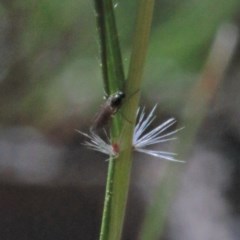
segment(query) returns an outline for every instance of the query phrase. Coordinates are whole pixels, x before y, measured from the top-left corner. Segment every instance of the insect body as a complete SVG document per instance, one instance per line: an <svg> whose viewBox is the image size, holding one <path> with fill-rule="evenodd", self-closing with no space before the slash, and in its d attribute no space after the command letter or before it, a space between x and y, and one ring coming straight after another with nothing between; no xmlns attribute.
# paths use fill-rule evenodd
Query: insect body
<svg viewBox="0 0 240 240"><path fill-rule="evenodd" d="M117 92L109 96L105 103L102 106L100 110L96 116L92 127L92 128L90 129L95 130L99 129L105 126L109 121L112 116L118 111L122 104L123 98L124 100L125 95L126 94L121 91L117 91Z"/></svg>

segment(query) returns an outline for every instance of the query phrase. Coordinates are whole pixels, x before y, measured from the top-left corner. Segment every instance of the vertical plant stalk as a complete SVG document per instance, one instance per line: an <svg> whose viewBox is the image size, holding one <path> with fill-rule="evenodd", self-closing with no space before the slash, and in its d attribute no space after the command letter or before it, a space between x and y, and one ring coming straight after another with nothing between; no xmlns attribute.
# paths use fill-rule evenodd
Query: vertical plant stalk
<svg viewBox="0 0 240 240"><path fill-rule="evenodd" d="M124 121L121 134L121 144L120 146L122 150L119 156L115 161L115 170L113 178L111 213L111 219L109 227L109 233L108 240L120 240L122 232L128 194L132 162L132 142L134 126L139 99L144 66L146 57L152 19L154 0L141 0L139 3L137 14L134 37L132 46L133 46L130 62L129 72L125 90L127 99L123 107L123 116L127 117L128 121Z"/></svg>
<svg viewBox="0 0 240 240"><path fill-rule="evenodd" d="M109 165L103 214L100 236L100 240L120 240L122 231L130 179L131 166L132 162L131 158L132 148L132 138L139 97L139 93L143 72L143 68L146 55L151 24L154 0L140 0L136 24L136 32L134 36L132 56L130 63L129 74L125 90L127 96L133 95L125 104L123 115L127 115L128 119L134 124L125 124L121 129L123 118L114 117L113 125L111 131L111 135L112 141L116 141L122 128L121 137L124 140L121 144L121 151L119 157L114 159L109 159ZM95 0L95 7L97 15L97 19L101 48L101 55L105 90L108 95L118 90L122 90L125 84L119 44L113 10L112 0Z"/></svg>
<svg viewBox="0 0 240 240"><path fill-rule="evenodd" d="M177 152L179 153L180 159L185 159L195 139L196 134L202 121L206 114L209 104L214 96L219 85L224 75L228 65L231 60L237 42L238 36L237 27L230 25L223 25L218 31L209 55L208 60L201 77L193 88L183 116L184 125L186 126L185 131L182 132L181 141L177 147ZM146 216L140 235L140 240L154 240L159 239L163 232L168 211L172 198L178 187L179 181L184 169L184 165L168 165L167 173L159 184L153 203Z"/></svg>
<svg viewBox="0 0 240 240"><path fill-rule="evenodd" d="M122 59L119 40L116 25L113 7L112 0L94 0L96 13L97 25L99 36L101 64L103 76L104 88L106 94L109 95L115 92L120 89L123 90L125 80L123 68Z"/></svg>
<svg viewBox="0 0 240 240"><path fill-rule="evenodd" d="M100 43L100 47L101 65L102 69L104 86L105 92L108 96L113 93L120 89L122 90L125 82L121 53L117 30L115 20L114 14L113 5L111 0L94 0L96 13L97 25L99 35ZM109 239L109 233L111 217L111 209L113 186L113 180L115 168L115 159L110 158L109 161L107 177L106 188L102 220L100 234L100 239L102 240ZM120 125L121 123L116 116L111 131L111 136L114 140L119 134Z"/></svg>

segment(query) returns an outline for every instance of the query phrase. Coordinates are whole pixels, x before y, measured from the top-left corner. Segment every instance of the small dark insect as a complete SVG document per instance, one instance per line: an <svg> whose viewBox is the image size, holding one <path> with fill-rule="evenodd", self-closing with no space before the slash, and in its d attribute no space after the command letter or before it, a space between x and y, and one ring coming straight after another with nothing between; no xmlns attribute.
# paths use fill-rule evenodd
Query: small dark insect
<svg viewBox="0 0 240 240"><path fill-rule="evenodd" d="M100 110L97 114L94 121L93 125L91 129L93 130L97 130L105 126L109 121L112 116L118 111L122 104L122 102L125 97L125 93L124 93L121 91L117 91L117 92L109 96L106 101L102 106Z"/></svg>

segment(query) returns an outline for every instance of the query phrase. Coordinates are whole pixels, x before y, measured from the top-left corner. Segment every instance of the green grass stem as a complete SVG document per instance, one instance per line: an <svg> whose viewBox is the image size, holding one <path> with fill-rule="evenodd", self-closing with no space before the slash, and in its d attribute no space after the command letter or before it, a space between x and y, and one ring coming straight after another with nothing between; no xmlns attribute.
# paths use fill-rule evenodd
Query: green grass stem
<svg viewBox="0 0 240 240"><path fill-rule="evenodd" d="M132 45L133 47L129 70L126 86L124 82L124 76L122 66L122 62L112 3L110 0L95 0L95 5L97 16L97 20L100 39L102 65L105 89L108 95L118 90L123 90L123 85L127 96L127 100L124 105L122 115L127 116L128 122L118 115L114 117L111 132L112 141L118 141L122 150L118 158L110 159L109 164L103 213L100 237L100 240L120 240L122 232L127 200L131 172L132 158L132 137L140 93L144 64L146 56L149 36L151 27L154 0L140 0L139 5L136 22L136 29ZM120 134L120 129L122 130Z"/></svg>

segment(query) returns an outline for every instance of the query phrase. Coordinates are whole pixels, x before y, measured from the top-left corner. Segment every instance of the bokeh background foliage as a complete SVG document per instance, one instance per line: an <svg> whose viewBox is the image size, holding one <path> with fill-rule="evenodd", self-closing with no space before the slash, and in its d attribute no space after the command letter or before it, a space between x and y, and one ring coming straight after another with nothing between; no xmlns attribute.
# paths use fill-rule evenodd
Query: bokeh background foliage
<svg viewBox="0 0 240 240"><path fill-rule="evenodd" d="M2 1L1 6L1 26L2 32L1 41L4 46L2 53L2 80L6 80L1 94L4 104L1 108L1 120L5 118L6 122L13 121L12 114L27 115L21 117L28 118L32 111L38 119L33 118L29 121L39 121L43 116L49 118L51 114L46 116L46 111L53 111L52 116L64 113L67 106L84 101L94 102L102 95L101 88L101 77L98 60L97 39L95 27L94 10L90 1L42 1ZM207 52L215 30L220 22L230 20L237 8L238 1L206 1L156 1L154 22L148 61L146 70L145 93L157 85L157 91L160 91L163 98L168 96L172 88L179 88L178 94L185 94L189 89L191 82L195 80L191 75L198 73L205 61ZM116 12L122 45L126 60L128 61L133 23L136 6L137 1L122 1L117 3ZM37 112L33 101L41 105ZM12 88L10 92L6 94L5 88ZM176 104L180 103L178 99L172 99ZM19 98L16 104L15 98ZM14 107L14 112L10 112ZM94 84L95 88L91 88Z"/></svg>
<svg viewBox="0 0 240 240"><path fill-rule="evenodd" d="M88 128L93 117L98 108L104 94L99 56L98 41L93 3L92 1L68 0L0 0L0 120L1 128L0 147L1 151L0 168L1 190L7 186L20 186L46 187L53 186L61 190L61 186L77 186L77 194L84 192L84 197L89 195L88 187L91 186L89 198L97 191L97 207L98 221L93 223L85 218L79 220L85 222L90 232L93 225L95 230L89 239L96 239L99 227L107 163L95 159L96 155L80 147L81 137L73 130ZM216 31L222 23L232 22L239 26L240 4L238 0L188 0L178 1L156 0L155 9L148 57L145 70L143 89L143 104L146 106L158 103L162 117L171 115L180 117L191 89L198 78L205 64ZM135 14L138 1L115 1L115 10L126 71L129 61ZM152 174L151 163L138 161L133 174L133 181L135 185L138 179L141 186L141 194L149 191L148 187L144 188L144 184L154 185L156 174ZM236 130L238 112L232 106L230 112L236 117L231 119L232 129L227 136ZM235 58L231 66L232 71L227 76L237 72L238 50L236 50ZM74 230L67 230L70 224L64 225L66 237L71 236L70 232L78 231L78 221ZM19 198L4 189L6 200ZM61 228L50 234L50 229L45 232L53 237L60 236ZM232 144L231 159L236 159L237 152ZM238 149L238 135L230 138ZM132 238L137 235L137 230L128 232ZM231 193L236 208L237 194ZM24 195L29 190L24 189L18 193ZM237 105L239 99L236 97L231 100ZM32 205L36 207L38 202L29 200ZM227 95L218 102L226 102ZM32 229L31 224L26 224L26 229ZM1 224L7 224L3 215ZM25 216L25 211L21 210L20 216ZM217 145L213 137L211 145ZM14 219L14 210L9 216ZM223 85L223 91L230 88ZM213 123L207 126L213 130ZM11 225L18 227L18 221ZM6 231L6 239L11 239ZM237 81L231 80L231 86ZM145 166L145 174L141 167ZM143 174L142 180L137 178ZM76 235L75 239L83 239ZM88 214L88 207L84 207ZM61 202L58 209L61 211ZM83 231L82 235L89 233ZM48 195L42 194L47 199ZM31 193L27 198L31 199ZM68 191L68 187L63 192Z"/></svg>

